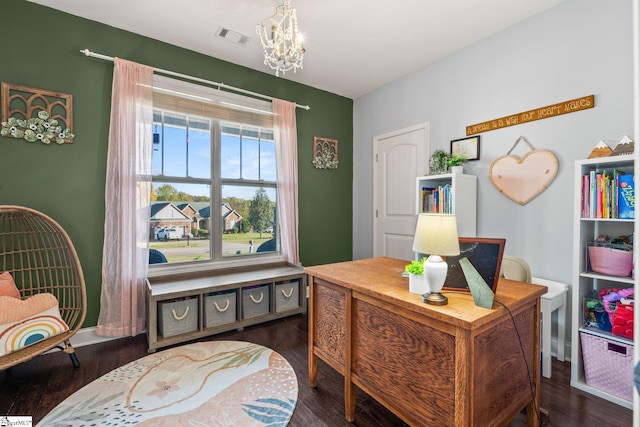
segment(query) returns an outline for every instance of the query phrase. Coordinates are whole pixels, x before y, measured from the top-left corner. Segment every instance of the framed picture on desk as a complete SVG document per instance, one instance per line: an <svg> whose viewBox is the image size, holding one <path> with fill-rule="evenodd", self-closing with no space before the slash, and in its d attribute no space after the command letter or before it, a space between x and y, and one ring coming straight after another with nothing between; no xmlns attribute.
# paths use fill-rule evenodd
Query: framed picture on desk
<svg viewBox="0 0 640 427"><path fill-rule="evenodd" d="M446 261L448 265L448 271L443 290L470 292L464 273L459 262L463 258L467 258L475 268L495 294L497 287L506 239L500 238L469 238L459 237L460 251L460 255L446 257Z"/></svg>

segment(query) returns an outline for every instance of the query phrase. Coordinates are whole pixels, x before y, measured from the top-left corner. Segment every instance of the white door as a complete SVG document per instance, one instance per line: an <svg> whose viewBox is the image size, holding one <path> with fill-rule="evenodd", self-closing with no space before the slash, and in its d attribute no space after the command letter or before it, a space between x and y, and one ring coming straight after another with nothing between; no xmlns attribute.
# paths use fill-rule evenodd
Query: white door
<svg viewBox="0 0 640 427"><path fill-rule="evenodd" d="M428 173L429 131L429 123L420 125L385 134L374 138L374 234L374 256L385 256L408 260L414 259L412 248L416 222L417 206L416 178Z"/></svg>

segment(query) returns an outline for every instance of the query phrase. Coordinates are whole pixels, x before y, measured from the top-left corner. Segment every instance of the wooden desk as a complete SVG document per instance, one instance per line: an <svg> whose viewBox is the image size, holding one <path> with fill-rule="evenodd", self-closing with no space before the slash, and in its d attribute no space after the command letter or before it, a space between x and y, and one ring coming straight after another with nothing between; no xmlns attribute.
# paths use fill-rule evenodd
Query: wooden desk
<svg viewBox="0 0 640 427"><path fill-rule="evenodd" d="M388 258L375 258L306 268L310 285L309 322L309 380L315 388L317 380L317 357L345 376L345 418L353 422L355 413L355 386L359 387L410 425L419 426L505 426L526 406L529 426L538 426L540 369L540 296L546 292L546 287L505 280L499 282L496 299L508 307L514 317L513 321L505 308L494 302L494 308L490 310L475 306L470 293L448 292L449 304L444 306L425 305L420 295L408 292L408 279L401 276L407 261ZM513 328L515 322L519 336Z"/></svg>

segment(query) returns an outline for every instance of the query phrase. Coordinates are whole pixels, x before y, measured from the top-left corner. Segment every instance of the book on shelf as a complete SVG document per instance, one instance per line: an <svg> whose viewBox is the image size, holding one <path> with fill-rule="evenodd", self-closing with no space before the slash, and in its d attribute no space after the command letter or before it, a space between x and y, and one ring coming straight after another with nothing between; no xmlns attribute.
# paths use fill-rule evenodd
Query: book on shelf
<svg viewBox="0 0 640 427"><path fill-rule="evenodd" d="M635 206L634 175L632 174L625 175L620 175L618 178L617 192L618 196L618 218L633 219L635 218L634 210L635 212Z"/></svg>
<svg viewBox="0 0 640 427"><path fill-rule="evenodd" d="M583 218L620 219L630 219L634 218L635 199L633 185L633 174L626 174L622 171L617 169L611 170L593 170L582 176L581 189L581 212Z"/></svg>
<svg viewBox="0 0 640 427"><path fill-rule="evenodd" d="M594 218L596 215L596 174L595 170L590 171L589 180L589 216L587 217Z"/></svg>
<svg viewBox="0 0 640 427"><path fill-rule="evenodd" d="M596 176L596 218L603 218L602 203L603 195L602 191L603 181L603 177L602 173L597 173Z"/></svg>
<svg viewBox="0 0 640 427"><path fill-rule="evenodd" d="M423 187L421 190L421 212L426 213L437 213L444 214L453 212L451 187L450 183L436 187Z"/></svg>
<svg viewBox="0 0 640 427"><path fill-rule="evenodd" d="M590 217L590 179L589 175L583 175L582 180L582 191L581 198L582 206L581 204L582 210L582 217L586 218Z"/></svg>

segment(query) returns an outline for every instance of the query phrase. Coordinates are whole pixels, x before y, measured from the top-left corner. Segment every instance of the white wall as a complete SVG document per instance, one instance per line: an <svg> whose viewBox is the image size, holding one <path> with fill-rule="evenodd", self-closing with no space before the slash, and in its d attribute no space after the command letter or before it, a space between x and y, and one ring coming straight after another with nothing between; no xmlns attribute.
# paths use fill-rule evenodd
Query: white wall
<svg viewBox="0 0 640 427"><path fill-rule="evenodd" d="M372 163L374 136L424 122L431 123L431 151L441 147L449 151L450 140L464 137L466 126L588 95L595 94L595 108L487 132L481 134L481 160L465 164L465 172L478 175L478 237L506 237L506 253L524 258L530 263L534 276L572 283L573 170L575 160L586 158L598 141L627 134L633 138L632 21L632 0L567 0L556 7L494 35L438 62L412 73L354 101L354 220L353 259L373 256ZM506 154L521 134L535 147L553 151L559 159L559 171L551 186L523 207L501 195L490 182L488 175L489 166L494 159ZM523 155L528 149L520 143L512 154ZM406 54L420 55L420 47L414 45Z"/></svg>
<svg viewBox="0 0 640 427"><path fill-rule="evenodd" d="M354 105L354 259L372 256L373 136L428 121L431 125L431 151L438 148L449 150L450 140L464 137L466 126L591 94L595 94L595 108L487 132L481 134L481 160L465 164L465 172L478 175L478 235L485 237L506 237L506 253L526 258L536 276L571 283L573 177L574 161L585 158L600 139L628 134L633 138L633 108L631 0L567 0L556 7L355 100ZM553 151L559 159L559 173L548 189L523 207L501 195L490 182L488 175L490 163L496 158L506 154L521 134L535 147ZM528 150L522 142L512 154L522 155ZM419 54L419 48L414 47L406 54Z"/></svg>

